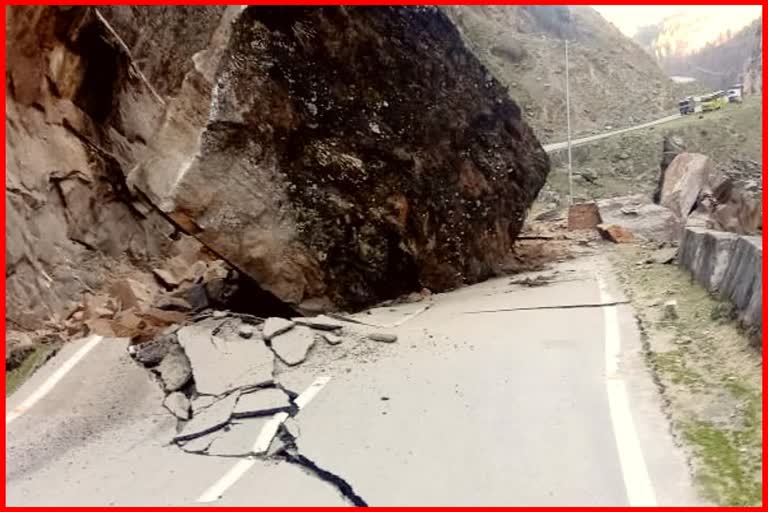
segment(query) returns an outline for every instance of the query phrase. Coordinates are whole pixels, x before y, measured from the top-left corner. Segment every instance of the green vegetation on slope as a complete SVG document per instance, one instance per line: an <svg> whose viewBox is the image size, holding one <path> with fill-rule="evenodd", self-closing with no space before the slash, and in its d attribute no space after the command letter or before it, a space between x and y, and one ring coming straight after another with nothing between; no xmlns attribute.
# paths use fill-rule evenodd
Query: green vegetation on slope
<svg viewBox="0 0 768 512"><path fill-rule="evenodd" d="M587 199L653 192L658 178L663 139L667 135L681 136L688 151L704 153L714 160L715 165L727 171L734 166L734 161L754 161L759 168L762 161L762 96L747 96L743 104L730 104L720 111L697 115L685 116L669 123L635 131L572 148L575 196ZM568 193L567 151L559 151L551 154L552 168L546 188L564 198ZM760 176L753 176L759 181Z"/></svg>

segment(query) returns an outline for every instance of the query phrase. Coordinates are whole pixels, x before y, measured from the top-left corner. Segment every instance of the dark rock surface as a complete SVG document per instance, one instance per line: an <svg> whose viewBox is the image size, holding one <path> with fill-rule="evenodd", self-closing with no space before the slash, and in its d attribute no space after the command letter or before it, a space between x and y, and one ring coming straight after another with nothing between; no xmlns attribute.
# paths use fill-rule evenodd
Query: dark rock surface
<svg viewBox="0 0 768 512"><path fill-rule="evenodd" d="M208 84L199 81L173 101L180 105L211 101L209 116L186 117L189 148L184 158L167 157L157 164L148 161L136 179L179 223L281 300L309 310L357 307L424 287L437 291L491 277L521 227L526 208L536 196L548 172L548 159L503 88L464 47L453 25L439 10L422 7L249 7L237 16L218 50L218 70ZM172 140L182 129L169 123L159 131L156 140Z"/></svg>

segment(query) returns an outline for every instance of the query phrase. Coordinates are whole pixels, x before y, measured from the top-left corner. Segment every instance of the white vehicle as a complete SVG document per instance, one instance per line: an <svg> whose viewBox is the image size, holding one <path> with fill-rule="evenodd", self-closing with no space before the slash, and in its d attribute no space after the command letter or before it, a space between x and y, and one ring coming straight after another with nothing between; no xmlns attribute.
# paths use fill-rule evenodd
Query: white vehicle
<svg viewBox="0 0 768 512"><path fill-rule="evenodd" d="M728 102L733 103L738 103L742 101L742 92L741 88L732 88L727 91Z"/></svg>

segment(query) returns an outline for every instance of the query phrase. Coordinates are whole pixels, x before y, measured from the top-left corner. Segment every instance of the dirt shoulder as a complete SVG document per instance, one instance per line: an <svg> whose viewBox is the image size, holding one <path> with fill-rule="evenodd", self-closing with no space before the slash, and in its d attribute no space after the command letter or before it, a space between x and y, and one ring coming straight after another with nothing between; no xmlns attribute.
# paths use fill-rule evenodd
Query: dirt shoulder
<svg viewBox="0 0 768 512"><path fill-rule="evenodd" d="M637 312L639 324L643 332L645 357L660 389L676 440L684 446L689 454L691 469L702 496L721 506L761 506L762 479L762 357L743 330L736 324L732 306L718 300L694 282L686 272L674 264L647 263L654 249L628 245L618 247L609 254L620 281ZM664 315L664 303L671 300L677 301L676 316Z"/></svg>

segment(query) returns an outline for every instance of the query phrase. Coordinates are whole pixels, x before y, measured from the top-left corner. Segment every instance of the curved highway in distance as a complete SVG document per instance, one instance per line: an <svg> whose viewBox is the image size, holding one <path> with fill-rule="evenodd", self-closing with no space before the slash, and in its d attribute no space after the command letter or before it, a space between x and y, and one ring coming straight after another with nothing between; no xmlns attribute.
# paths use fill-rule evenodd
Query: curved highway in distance
<svg viewBox="0 0 768 512"><path fill-rule="evenodd" d="M652 121L622 129L612 131L578 139L571 140L571 146L573 147L596 141L602 139L629 132L672 121L681 117L681 114L677 113L672 115ZM567 141L559 142L543 145L544 150L548 153L550 153L567 148Z"/></svg>

